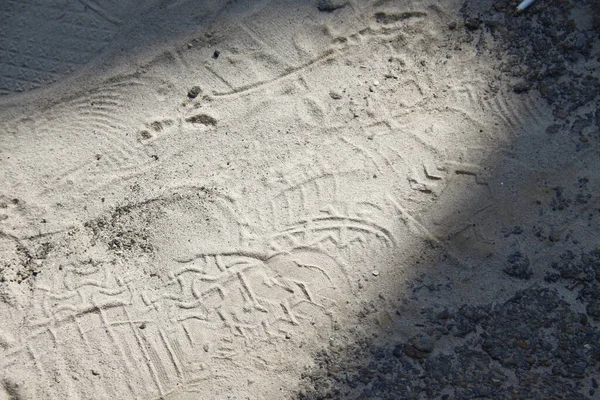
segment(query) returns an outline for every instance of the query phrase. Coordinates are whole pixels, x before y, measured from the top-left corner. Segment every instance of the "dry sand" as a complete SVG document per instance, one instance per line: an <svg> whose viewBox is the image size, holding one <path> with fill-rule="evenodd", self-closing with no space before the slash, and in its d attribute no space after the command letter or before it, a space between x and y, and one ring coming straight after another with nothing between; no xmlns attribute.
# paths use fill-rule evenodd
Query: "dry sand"
<svg viewBox="0 0 600 400"><path fill-rule="evenodd" d="M150 1L140 8L132 1L27 1L3 2L0 47L0 247L0 399L226 399L274 399L295 397L303 373L312 369L318 351L373 335L382 342L401 342L422 330L420 310L502 302L533 284L552 285L542 279L552 260L568 248L591 249L598 244L598 122L581 128L589 146L577 149L580 138L561 133L580 115L598 119L593 101L572 109L549 104L542 88L526 86L501 66L512 56L501 51L489 28L463 17L492 10L492 1L471 5L466 12L461 1ZM564 281L553 286L578 313L587 309ZM585 26L588 2L574 8L574 18ZM434 352L450 351L458 338L439 340ZM531 18L546 5L540 0L520 18ZM597 64L575 64L597 79ZM518 270L507 272L507 256ZM584 376L598 373L595 365Z"/></svg>

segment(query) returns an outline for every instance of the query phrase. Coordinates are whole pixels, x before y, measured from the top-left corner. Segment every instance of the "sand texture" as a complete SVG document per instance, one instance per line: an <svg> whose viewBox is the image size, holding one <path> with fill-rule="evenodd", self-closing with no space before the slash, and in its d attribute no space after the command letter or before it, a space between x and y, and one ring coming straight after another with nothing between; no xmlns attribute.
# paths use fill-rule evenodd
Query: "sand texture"
<svg viewBox="0 0 600 400"><path fill-rule="evenodd" d="M600 355L600 161L599 10L594 1L536 1L522 13L514 12L519 1L337 0L168 1L64 0L1 2L0 44L0 399L252 399L339 398L450 399L597 398Z"/></svg>

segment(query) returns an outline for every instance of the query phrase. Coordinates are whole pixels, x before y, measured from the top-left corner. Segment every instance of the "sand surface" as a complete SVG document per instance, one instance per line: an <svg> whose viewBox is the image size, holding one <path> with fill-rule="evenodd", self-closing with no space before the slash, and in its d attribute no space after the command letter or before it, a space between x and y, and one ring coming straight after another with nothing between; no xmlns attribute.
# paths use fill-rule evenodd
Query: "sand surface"
<svg viewBox="0 0 600 400"><path fill-rule="evenodd" d="M315 366L317 353L369 338L378 343L403 343L424 331L423 311L504 302L523 289L548 286L577 313L590 315L585 325L597 333L600 308L577 290L595 286L577 276L543 279L565 251L590 252L599 245L600 134L597 91L580 103L559 91L552 103L546 83L531 82L529 59L510 52L510 46L525 49L505 26L513 18L532 28L527 34L544 35L543 8L558 5L540 0L519 16L512 13L518 2L308 0L214 1L118 1L114 0L42 1L2 1L0 41L0 399L293 399ZM598 83L598 33L589 2L564 2L578 35L567 38L577 51L568 69L591 78L573 91ZM423 357L406 354L412 360L452 351L464 337L440 336ZM573 383L587 397L590 377L598 375L598 358ZM503 387L525 385L516 374ZM564 83L570 76L562 70L553 80ZM343 390L332 397L356 398Z"/></svg>

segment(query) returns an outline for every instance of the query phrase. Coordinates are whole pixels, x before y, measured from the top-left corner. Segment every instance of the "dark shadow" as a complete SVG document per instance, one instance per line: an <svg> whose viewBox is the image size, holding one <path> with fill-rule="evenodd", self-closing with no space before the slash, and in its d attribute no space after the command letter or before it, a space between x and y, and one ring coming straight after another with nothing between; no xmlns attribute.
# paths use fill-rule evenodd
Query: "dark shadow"
<svg viewBox="0 0 600 400"><path fill-rule="evenodd" d="M225 17L228 9L236 9L227 2L195 1L151 1L145 2L102 0L75 0L66 2L4 2L0 7L0 14L5 22L0 33L0 96L15 93L24 93L37 89L32 98L45 93L45 88L66 79L71 87L91 80L100 82L106 78L103 73L108 70L117 70L134 59L147 62L176 42L184 42L185 38L198 32L199 28L208 31L217 16Z"/></svg>

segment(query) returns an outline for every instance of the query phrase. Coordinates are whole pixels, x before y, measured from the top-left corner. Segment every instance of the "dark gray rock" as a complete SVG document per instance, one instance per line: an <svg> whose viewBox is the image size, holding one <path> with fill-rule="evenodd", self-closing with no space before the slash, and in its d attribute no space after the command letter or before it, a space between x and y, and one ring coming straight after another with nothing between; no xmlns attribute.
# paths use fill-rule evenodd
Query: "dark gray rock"
<svg viewBox="0 0 600 400"><path fill-rule="evenodd" d="M191 99L193 99L197 97L202 91L200 87L198 86L194 86L188 91L187 96Z"/></svg>
<svg viewBox="0 0 600 400"><path fill-rule="evenodd" d="M348 4L348 0L319 0L317 4L319 11L330 12L344 7Z"/></svg>

